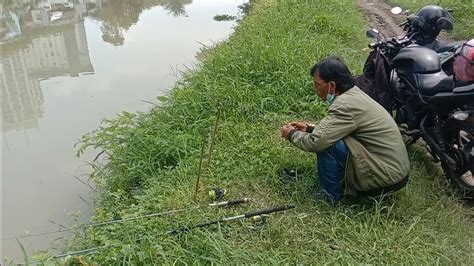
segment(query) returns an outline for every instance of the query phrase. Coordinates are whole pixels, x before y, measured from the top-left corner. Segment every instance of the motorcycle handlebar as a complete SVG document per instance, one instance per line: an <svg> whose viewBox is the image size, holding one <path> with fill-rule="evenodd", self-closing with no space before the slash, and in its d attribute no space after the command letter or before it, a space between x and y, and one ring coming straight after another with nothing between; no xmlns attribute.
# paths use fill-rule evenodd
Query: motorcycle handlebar
<svg viewBox="0 0 474 266"><path fill-rule="evenodd" d="M403 27L408 24L408 21L405 21L403 22L398 25L399 27Z"/></svg>
<svg viewBox="0 0 474 266"><path fill-rule="evenodd" d="M374 49L378 47L379 45L379 43L372 43L368 45L369 48Z"/></svg>
<svg viewBox="0 0 474 266"><path fill-rule="evenodd" d="M380 40L376 42L372 43L369 44L368 47L373 50L379 49L389 58L391 58L398 54L398 51L404 47L408 46L409 44L413 43L413 38L416 34L407 35L409 34L406 35L400 38L392 38L388 40Z"/></svg>

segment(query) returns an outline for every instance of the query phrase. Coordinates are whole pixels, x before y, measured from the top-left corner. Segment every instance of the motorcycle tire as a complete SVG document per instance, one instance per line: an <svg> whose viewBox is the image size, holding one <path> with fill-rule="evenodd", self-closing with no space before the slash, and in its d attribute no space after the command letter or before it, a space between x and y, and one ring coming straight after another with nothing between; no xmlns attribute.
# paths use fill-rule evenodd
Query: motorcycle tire
<svg viewBox="0 0 474 266"><path fill-rule="evenodd" d="M452 151L450 155L459 159L460 155L455 150L460 149L467 143L474 140L474 119L472 117L464 121L453 120L446 125L445 136L446 144L450 147ZM464 162L467 166L468 171L460 170L453 170L445 164L443 162L442 167L446 176L457 193L462 199L474 200L474 165L468 162Z"/></svg>

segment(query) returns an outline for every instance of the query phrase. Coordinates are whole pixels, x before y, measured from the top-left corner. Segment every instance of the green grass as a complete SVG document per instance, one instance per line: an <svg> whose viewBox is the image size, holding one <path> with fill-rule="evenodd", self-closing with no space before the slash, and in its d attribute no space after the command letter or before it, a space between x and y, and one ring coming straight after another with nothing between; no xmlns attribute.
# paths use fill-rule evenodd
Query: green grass
<svg viewBox="0 0 474 266"><path fill-rule="evenodd" d="M147 113L123 114L117 119L104 121L103 128L84 137L84 148L90 145L106 151L108 164L95 166L93 178L100 188L99 204L90 222L99 222L200 205L200 209L165 217L138 220L77 231L69 244L68 251L105 246L97 252L69 259L68 263L89 261L103 265L116 264L166 264L256 263L260 264L299 263L442 264L461 263L470 264L474 262L472 213L446 194L444 181L425 154L415 149L410 151L412 181L408 187L392 198L379 202L368 199L351 199L337 207L313 199L318 184L314 168L315 156L298 150L279 137L279 129L284 122L296 119L319 120L326 113L326 105L314 95L308 69L317 61L331 54L343 56L353 70L360 70L367 54L361 50L366 47L365 30L367 25L353 1L262 1L255 2L250 13L241 23L232 37L206 54L199 71L187 74L168 98L162 98L155 108ZM264 226L254 227L246 220L194 230L187 234L171 237L162 235L169 229L285 203L296 203L295 209L272 215ZM222 103L222 114L211 162L204 162L200 194L193 198L203 134L214 126L216 99ZM215 185L229 190L226 198L250 197L253 201L248 205L219 209L207 207L207 191ZM299 170L299 180L293 184L281 184L279 176L283 166Z"/></svg>
<svg viewBox="0 0 474 266"><path fill-rule="evenodd" d="M412 14L422 7L426 5L438 5L444 8L453 10L452 17L453 17L454 29L450 36L455 39L462 40L466 40L474 38L474 25L473 21L474 13L474 1L470 0L445 0L441 1L425 0L387 0L393 6L399 6L405 9L410 9Z"/></svg>

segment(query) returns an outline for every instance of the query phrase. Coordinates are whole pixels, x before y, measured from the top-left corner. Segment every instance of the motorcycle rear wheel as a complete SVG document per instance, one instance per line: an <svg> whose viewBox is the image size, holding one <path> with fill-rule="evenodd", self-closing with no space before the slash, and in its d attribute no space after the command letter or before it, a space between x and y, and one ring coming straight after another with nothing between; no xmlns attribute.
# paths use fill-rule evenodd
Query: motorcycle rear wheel
<svg viewBox="0 0 474 266"><path fill-rule="evenodd" d="M470 118L464 121L453 120L446 126L445 138L446 140L447 148L451 150L450 155L455 158L458 163L458 166L463 165L462 169L453 170L443 162L442 167L446 176L449 180L451 184L462 199L467 199L474 200L474 165L469 165L469 162L464 162L460 150L469 142L474 140L474 118Z"/></svg>

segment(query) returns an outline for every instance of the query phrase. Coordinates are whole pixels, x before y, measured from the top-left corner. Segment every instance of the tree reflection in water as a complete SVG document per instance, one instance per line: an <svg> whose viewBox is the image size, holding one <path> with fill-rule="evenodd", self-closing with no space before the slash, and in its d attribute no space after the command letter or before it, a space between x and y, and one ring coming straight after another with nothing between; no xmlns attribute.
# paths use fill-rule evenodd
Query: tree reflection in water
<svg viewBox="0 0 474 266"><path fill-rule="evenodd" d="M90 15L102 22L101 30L103 34L102 36L103 40L116 46L123 45L124 41L124 32L128 30L133 25L137 23L140 15L143 11L151 8L155 6L161 6L171 14L174 16L186 16L185 5L192 3L192 0L111 0L103 3L102 9L97 13Z"/></svg>

